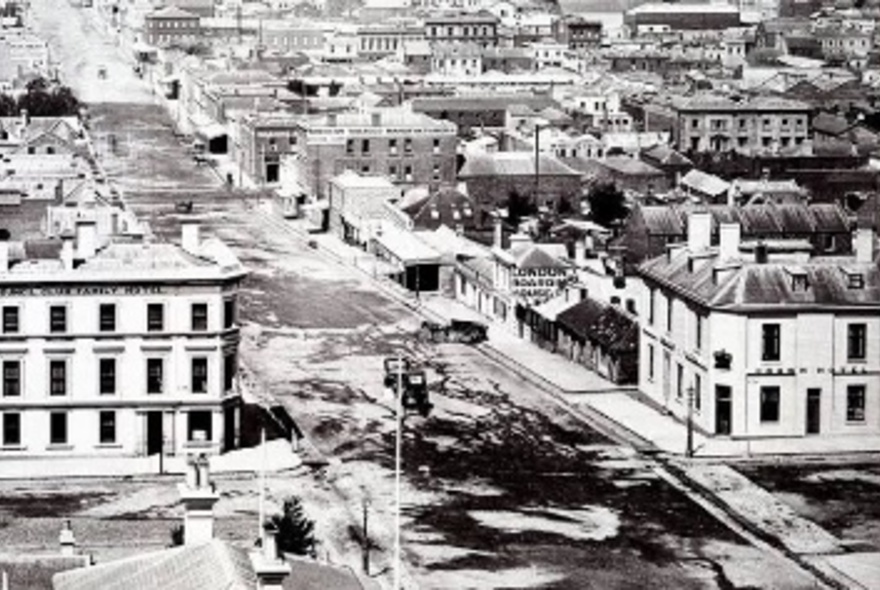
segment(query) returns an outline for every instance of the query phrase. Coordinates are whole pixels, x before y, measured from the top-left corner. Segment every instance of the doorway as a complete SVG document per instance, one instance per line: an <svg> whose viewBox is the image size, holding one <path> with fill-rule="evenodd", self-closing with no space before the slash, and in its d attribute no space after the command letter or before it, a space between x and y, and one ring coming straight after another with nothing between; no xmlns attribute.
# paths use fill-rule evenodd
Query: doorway
<svg viewBox="0 0 880 590"><path fill-rule="evenodd" d="M163 448L164 439L163 426L163 411L149 411L147 414L147 454L152 455L161 453Z"/></svg>
<svg viewBox="0 0 880 590"><path fill-rule="evenodd" d="M279 182L280 172L280 167L279 163L275 162L268 162L265 166L265 178L267 183L275 183Z"/></svg>
<svg viewBox="0 0 880 590"><path fill-rule="evenodd" d="M671 355L669 351L664 351L663 356L663 372L662 376L663 382L662 381L663 392L664 406L668 408L671 391Z"/></svg>
<svg viewBox="0 0 880 590"><path fill-rule="evenodd" d="M715 434L725 436L731 434L732 428L731 422L732 414L732 399L731 388L728 386L716 385L715 404Z"/></svg>
<svg viewBox="0 0 880 590"><path fill-rule="evenodd" d="M807 392L806 421L806 434L820 434L821 425L821 389L817 388L809 388Z"/></svg>
<svg viewBox="0 0 880 590"><path fill-rule="evenodd" d="M224 428L223 449L225 453L236 448L237 440L236 442L238 428L237 427L236 420L238 408L235 406L227 406L224 410Z"/></svg>

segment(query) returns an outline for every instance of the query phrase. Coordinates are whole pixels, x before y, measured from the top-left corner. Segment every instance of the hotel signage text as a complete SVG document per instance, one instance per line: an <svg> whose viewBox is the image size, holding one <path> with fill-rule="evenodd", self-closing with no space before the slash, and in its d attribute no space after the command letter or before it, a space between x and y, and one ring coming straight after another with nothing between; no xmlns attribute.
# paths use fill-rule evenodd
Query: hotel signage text
<svg viewBox="0 0 880 590"><path fill-rule="evenodd" d="M33 286L0 287L0 297L44 297L77 296L158 295L165 293L165 287L157 285L40 285Z"/></svg>

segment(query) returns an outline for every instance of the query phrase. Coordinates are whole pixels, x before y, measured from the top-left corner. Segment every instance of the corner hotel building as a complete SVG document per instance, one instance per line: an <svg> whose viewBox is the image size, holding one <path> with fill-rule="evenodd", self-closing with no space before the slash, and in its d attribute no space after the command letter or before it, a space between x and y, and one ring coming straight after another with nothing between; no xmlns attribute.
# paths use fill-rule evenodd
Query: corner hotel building
<svg viewBox="0 0 880 590"><path fill-rule="evenodd" d="M75 236L64 236L59 253L50 258L34 258L21 244L0 242L0 456L68 456L178 454L193 443L219 452L237 447L241 400L235 380L239 337L236 316L237 290L246 272L234 254L218 239L200 241L198 225L184 225L182 243L112 242L98 248L94 221L77 221Z"/></svg>

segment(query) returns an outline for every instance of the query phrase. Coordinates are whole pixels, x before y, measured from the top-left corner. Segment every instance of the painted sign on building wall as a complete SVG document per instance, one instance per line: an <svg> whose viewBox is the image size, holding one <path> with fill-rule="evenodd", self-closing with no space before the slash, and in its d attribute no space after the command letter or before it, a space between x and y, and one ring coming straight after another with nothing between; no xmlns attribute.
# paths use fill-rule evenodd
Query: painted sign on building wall
<svg viewBox="0 0 880 590"><path fill-rule="evenodd" d="M558 292L563 286L576 277L576 270L572 268L548 267L544 268L516 268L512 270L511 281L511 291L518 297L531 300L542 300L550 298Z"/></svg>

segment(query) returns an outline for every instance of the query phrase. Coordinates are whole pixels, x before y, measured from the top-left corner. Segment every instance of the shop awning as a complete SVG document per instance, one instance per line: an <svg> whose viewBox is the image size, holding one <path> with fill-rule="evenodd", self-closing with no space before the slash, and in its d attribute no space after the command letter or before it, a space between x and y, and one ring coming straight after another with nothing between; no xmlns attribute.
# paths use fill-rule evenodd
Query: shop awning
<svg viewBox="0 0 880 590"><path fill-rule="evenodd" d="M411 232L390 227L374 239L378 246L386 251L403 264L408 266L423 264L441 264L441 255L435 250L420 240Z"/></svg>

